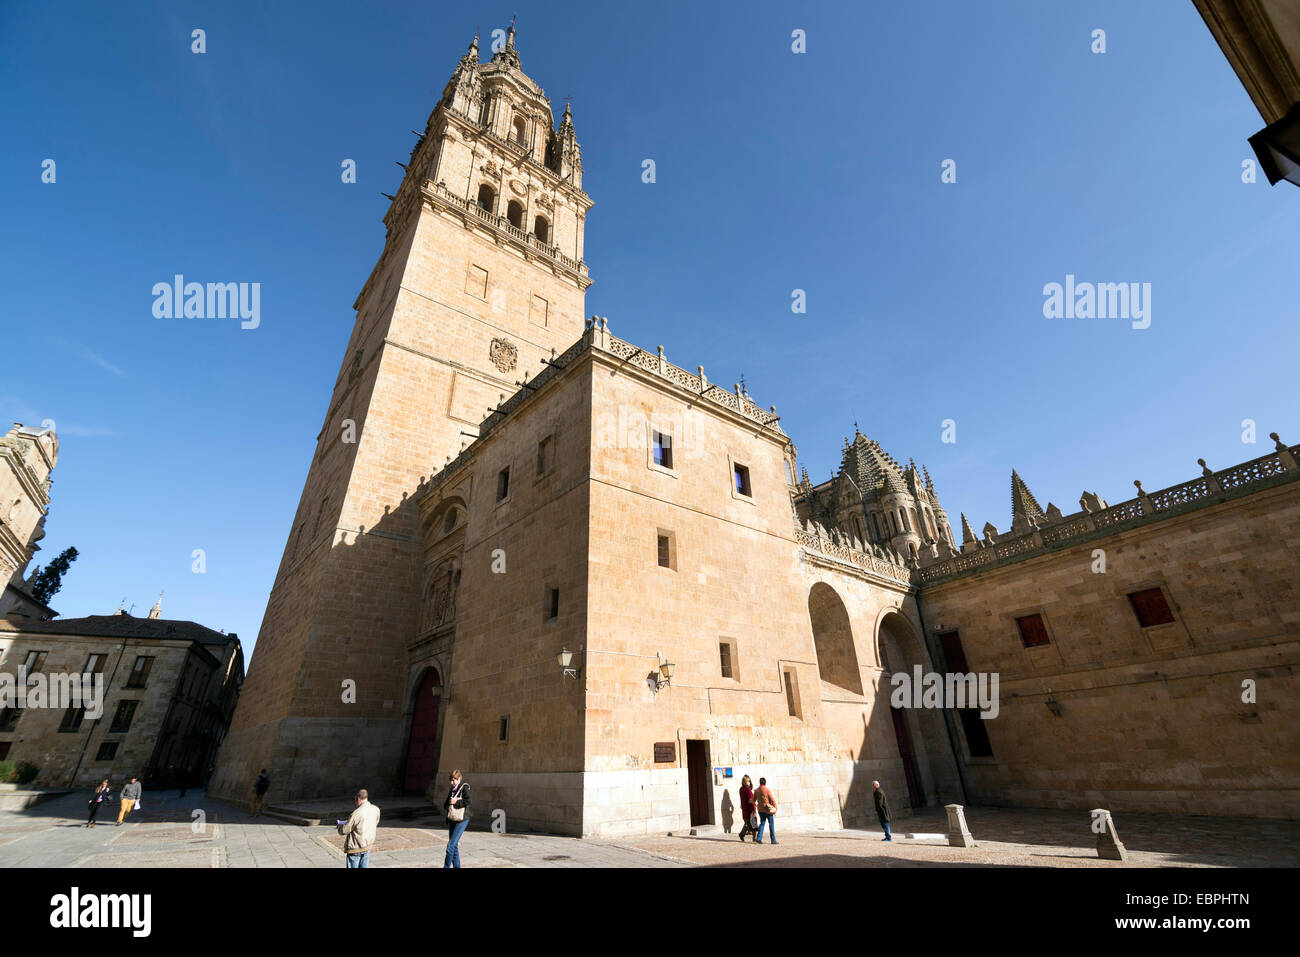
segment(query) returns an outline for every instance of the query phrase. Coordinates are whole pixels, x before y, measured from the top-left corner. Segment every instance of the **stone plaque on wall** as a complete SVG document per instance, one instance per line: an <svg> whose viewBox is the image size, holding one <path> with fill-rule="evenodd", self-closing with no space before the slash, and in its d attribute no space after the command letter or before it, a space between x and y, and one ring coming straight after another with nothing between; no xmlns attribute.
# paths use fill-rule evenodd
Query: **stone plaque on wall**
<svg viewBox="0 0 1300 957"><path fill-rule="evenodd" d="M654 744L654 763L675 763L676 759L675 742L658 742Z"/></svg>

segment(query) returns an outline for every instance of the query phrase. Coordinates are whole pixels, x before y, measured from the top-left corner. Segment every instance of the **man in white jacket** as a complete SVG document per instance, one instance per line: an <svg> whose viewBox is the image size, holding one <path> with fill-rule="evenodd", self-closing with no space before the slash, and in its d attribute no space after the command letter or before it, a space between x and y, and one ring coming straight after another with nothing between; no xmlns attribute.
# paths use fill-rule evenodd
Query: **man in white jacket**
<svg viewBox="0 0 1300 957"><path fill-rule="evenodd" d="M339 834L345 837L344 848L347 868L367 868L370 851L374 841L380 817L380 809L368 801L368 791L360 788L355 797L356 808L347 820L337 822Z"/></svg>

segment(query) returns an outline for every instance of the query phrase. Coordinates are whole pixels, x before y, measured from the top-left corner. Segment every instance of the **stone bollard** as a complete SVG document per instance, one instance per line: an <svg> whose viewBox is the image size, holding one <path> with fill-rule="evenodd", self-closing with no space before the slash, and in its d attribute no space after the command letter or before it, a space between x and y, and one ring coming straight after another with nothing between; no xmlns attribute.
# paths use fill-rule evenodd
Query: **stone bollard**
<svg viewBox="0 0 1300 957"><path fill-rule="evenodd" d="M963 806L958 804L950 804L946 806L948 826L947 831L948 842L950 846L963 847L974 847L975 843L965 821Z"/></svg>
<svg viewBox="0 0 1300 957"><path fill-rule="evenodd" d="M1124 846L1119 840L1112 816L1107 809L1094 809L1090 812L1092 819L1092 829L1097 835L1097 852L1100 859L1123 861L1126 860L1126 851Z"/></svg>

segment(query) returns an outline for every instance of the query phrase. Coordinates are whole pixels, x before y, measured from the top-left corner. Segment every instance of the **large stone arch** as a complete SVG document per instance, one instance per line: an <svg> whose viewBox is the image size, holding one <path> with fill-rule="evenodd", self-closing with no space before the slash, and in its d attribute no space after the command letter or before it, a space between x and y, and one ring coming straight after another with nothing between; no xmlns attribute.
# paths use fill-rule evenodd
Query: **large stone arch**
<svg viewBox="0 0 1300 957"><path fill-rule="evenodd" d="M823 681L858 695L864 694L848 610L837 591L825 582L815 582L809 592L808 607L818 666L819 676Z"/></svg>
<svg viewBox="0 0 1300 957"><path fill-rule="evenodd" d="M919 630L898 608L886 609L878 618L875 647L881 670L877 701L888 712L898 750L899 769L906 787L899 795L915 807L960 799L960 793L951 793L956 782L942 709L912 707L910 696L906 707L896 708L891 704L895 688L891 680L892 675L904 672L912 682L917 665L923 674L933 671L930 658Z"/></svg>

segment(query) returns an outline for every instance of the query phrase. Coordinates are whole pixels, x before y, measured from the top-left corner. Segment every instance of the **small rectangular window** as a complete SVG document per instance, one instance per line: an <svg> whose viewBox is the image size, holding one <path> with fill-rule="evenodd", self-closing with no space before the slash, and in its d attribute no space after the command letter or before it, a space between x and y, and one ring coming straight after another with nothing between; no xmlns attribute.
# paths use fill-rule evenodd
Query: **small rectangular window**
<svg viewBox="0 0 1300 957"><path fill-rule="evenodd" d="M41 671L47 656L47 652L43 651L30 651L27 655L23 666L28 676L35 674Z"/></svg>
<svg viewBox="0 0 1300 957"><path fill-rule="evenodd" d="M671 435L654 430L652 434L653 448L653 460L655 464L666 469L673 469L672 439Z"/></svg>
<svg viewBox="0 0 1300 957"><path fill-rule="evenodd" d="M85 708L81 707L69 707L62 718L58 731L67 733L79 731L84 717Z"/></svg>
<svg viewBox="0 0 1300 957"><path fill-rule="evenodd" d="M958 710L971 757L992 757L993 753L985 725L978 709L967 708Z"/></svg>
<svg viewBox="0 0 1300 957"><path fill-rule="evenodd" d="M1138 591L1130 594L1128 596L1141 627L1145 628L1174 622L1175 619L1161 588L1157 587Z"/></svg>
<svg viewBox="0 0 1300 957"><path fill-rule="evenodd" d="M146 687L148 677L154 660L153 656L137 656L129 676L126 687L131 688L142 688Z"/></svg>
<svg viewBox="0 0 1300 957"><path fill-rule="evenodd" d="M733 678L732 661L732 650L730 644L726 642L720 642L719 646L721 673L723 678Z"/></svg>
<svg viewBox="0 0 1300 957"><path fill-rule="evenodd" d="M1040 614L1032 614L1015 619L1017 624L1022 642L1025 648L1046 645L1051 643L1043 620Z"/></svg>
<svg viewBox="0 0 1300 957"><path fill-rule="evenodd" d="M17 723L23 712L24 708L10 707L0 708L0 732L9 732L14 730Z"/></svg>
<svg viewBox="0 0 1300 957"><path fill-rule="evenodd" d="M102 673L104 669L106 658L106 654L90 654L84 667L82 673L88 675L98 673Z"/></svg>
<svg viewBox="0 0 1300 957"><path fill-rule="evenodd" d="M105 742L100 744L96 757L96 761L104 761L113 760L116 755L118 747L118 742Z"/></svg>
<svg viewBox="0 0 1300 957"><path fill-rule="evenodd" d="M675 570L677 566L676 557L675 534L670 530L658 529L656 537L657 549L657 560L659 567Z"/></svg>
<svg viewBox="0 0 1300 957"><path fill-rule="evenodd" d="M942 649L948 672L956 674L969 674L969 669L958 631L951 631L939 634L938 639Z"/></svg>
<svg viewBox="0 0 1300 957"><path fill-rule="evenodd" d="M552 620L558 618L559 608L559 598L560 594L558 588L550 588L548 594L547 614L546 616L547 620Z"/></svg>
<svg viewBox="0 0 1300 957"><path fill-rule="evenodd" d="M783 680L789 716L800 717L800 705L797 678L792 668L784 668L783 673Z"/></svg>
<svg viewBox="0 0 1300 957"><path fill-rule="evenodd" d="M129 731L131 725L139 703L135 700L124 700L119 703L110 726L109 733L124 733Z"/></svg>
<svg viewBox="0 0 1300 957"><path fill-rule="evenodd" d="M510 473L509 466L500 471L498 475L497 492L497 502L505 500L509 495Z"/></svg>
<svg viewBox="0 0 1300 957"><path fill-rule="evenodd" d="M488 277L488 271L479 266L472 264L468 266L466 278L466 293L480 299L486 300Z"/></svg>
<svg viewBox="0 0 1300 957"><path fill-rule="evenodd" d="M752 497L752 493L750 483L750 474L747 466L736 464L734 467L735 490L740 494L748 497Z"/></svg>
<svg viewBox="0 0 1300 957"><path fill-rule="evenodd" d="M533 294L530 309L530 320L533 324L544 327L548 326L549 303L545 298Z"/></svg>
<svg viewBox="0 0 1300 957"><path fill-rule="evenodd" d="M553 464L553 436L547 436L538 443L537 456L537 477L541 477L550 472Z"/></svg>
<svg viewBox="0 0 1300 957"><path fill-rule="evenodd" d="M498 741L503 743L508 741L509 725L509 715L504 715L499 717Z"/></svg>

